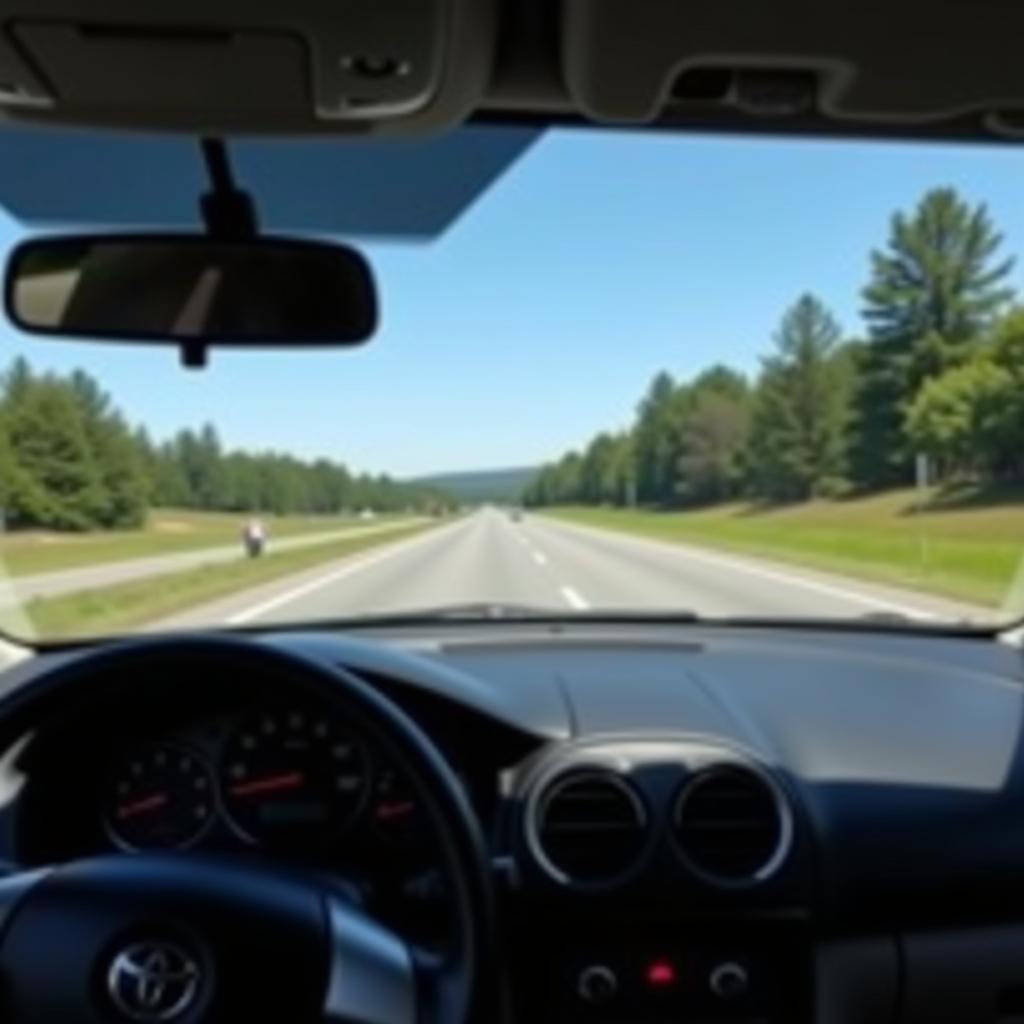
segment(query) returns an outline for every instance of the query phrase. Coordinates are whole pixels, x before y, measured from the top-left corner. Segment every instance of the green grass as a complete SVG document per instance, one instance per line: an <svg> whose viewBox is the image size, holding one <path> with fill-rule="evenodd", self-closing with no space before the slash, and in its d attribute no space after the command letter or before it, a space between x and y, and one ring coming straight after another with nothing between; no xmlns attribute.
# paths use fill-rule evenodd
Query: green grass
<svg viewBox="0 0 1024 1024"><path fill-rule="evenodd" d="M23 610L34 636L46 640L116 633L169 617L179 612L378 546L394 543L431 527L421 523L407 528L331 541L298 549L268 554L258 559L240 558L236 561L210 564L192 569L54 597L38 598L29 602Z"/></svg>
<svg viewBox="0 0 1024 1024"><path fill-rule="evenodd" d="M151 512L146 527L140 530L75 533L36 532L12 533L0 536L0 571L12 576L21 576L143 557L181 552L238 543L241 529L249 517L243 514L209 513L162 509ZM352 517L312 516L263 517L273 538L332 531L379 523L381 519L365 523Z"/></svg>
<svg viewBox="0 0 1024 1024"><path fill-rule="evenodd" d="M548 514L587 525L614 529L669 541L698 544L831 571L996 608L1002 605L1011 589L1024 583L1017 578L1024 552L1024 494L976 495L936 495L923 513L914 514L914 491L896 491L864 498L767 508L737 503L684 512L573 508L552 509Z"/></svg>

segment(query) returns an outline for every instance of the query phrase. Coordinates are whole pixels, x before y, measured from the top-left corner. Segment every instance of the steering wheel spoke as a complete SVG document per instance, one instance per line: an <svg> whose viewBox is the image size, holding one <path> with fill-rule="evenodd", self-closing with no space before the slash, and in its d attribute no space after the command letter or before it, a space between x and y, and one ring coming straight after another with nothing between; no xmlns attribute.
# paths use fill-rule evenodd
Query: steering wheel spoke
<svg viewBox="0 0 1024 1024"><path fill-rule="evenodd" d="M327 914L330 949L330 965L324 1020L333 1024L416 1024L418 1017L418 990L416 961L411 949L395 934L359 911L330 896L327 901Z"/></svg>
<svg viewBox="0 0 1024 1024"><path fill-rule="evenodd" d="M51 869L47 867L13 873L5 876L0 876L0 935L2 935L10 918L18 907L29 895L36 886L50 874Z"/></svg>

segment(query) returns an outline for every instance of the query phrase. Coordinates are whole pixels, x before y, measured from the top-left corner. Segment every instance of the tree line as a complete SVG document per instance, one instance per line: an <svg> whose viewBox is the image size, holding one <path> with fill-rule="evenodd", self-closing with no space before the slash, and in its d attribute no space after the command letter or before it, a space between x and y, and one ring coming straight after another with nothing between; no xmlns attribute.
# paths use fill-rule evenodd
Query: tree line
<svg viewBox="0 0 1024 1024"><path fill-rule="evenodd" d="M354 475L343 464L326 459L304 460L285 453L226 450L213 424L184 430L162 443L153 440L142 426L131 424L92 377L81 370L66 376L35 372L24 358L18 358L0 378L0 509L7 527L73 530L141 527L151 506L171 506L186 509L247 513L296 514L330 514L369 508L380 511L435 507L445 501L438 492L397 482L386 476Z"/></svg>
<svg viewBox="0 0 1024 1024"><path fill-rule="evenodd" d="M538 473L523 498L530 505L570 503L673 506L743 498L793 502L913 483L918 455L927 455L937 481L1024 481L1024 313L1007 281L1015 262L1000 255L1003 240L984 204L972 206L951 188L928 191L912 212L893 215L885 247L870 253L870 278L862 290L864 337L847 339L827 306L811 292L800 296L782 317L760 369L752 379L725 366L716 366L685 382L659 372L638 405L635 421L627 431L599 433L582 451L571 451Z"/></svg>

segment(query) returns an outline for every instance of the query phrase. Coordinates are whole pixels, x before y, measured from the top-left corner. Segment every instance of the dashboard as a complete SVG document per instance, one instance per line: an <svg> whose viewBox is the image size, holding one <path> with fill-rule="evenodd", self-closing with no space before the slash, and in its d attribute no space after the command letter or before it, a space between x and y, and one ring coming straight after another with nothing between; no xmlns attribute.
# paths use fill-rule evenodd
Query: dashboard
<svg viewBox="0 0 1024 1024"><path fill-rule="evenodd" d="M455 772L487 837L500 913L506 1020L587 1024L662 1024L683 1020L765 1024L906 1022L1004 1024L1024 1018L1019 962L1024 955L1024 669L1018 649L978 639L850 630L546 627L499 623L376 632L362 637L298 633L263 634L257 642L343 666L396 704L435 744ZM414 784L389 749L334 709L295 691L287 677L211 674L199 663L185 677L156 669L144 679L113 678L57 710L6 752L1 763L0 850L17 867L58 863L98 853L210 852L316 872L327 885L348 886L363 905L411 940L443 951L448 935L449 884ZM3 677L12 691L76 654L45 654Z"/></svg>

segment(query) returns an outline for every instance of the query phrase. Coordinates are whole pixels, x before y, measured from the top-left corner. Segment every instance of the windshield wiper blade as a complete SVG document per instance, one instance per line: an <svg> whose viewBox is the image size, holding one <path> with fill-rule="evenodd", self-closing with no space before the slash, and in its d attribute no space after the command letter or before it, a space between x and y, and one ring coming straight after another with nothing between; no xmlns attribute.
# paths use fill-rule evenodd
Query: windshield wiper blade
<svg viewBox="0 0 1024 1024"><path fill-rule="evenodd" d="M520 603L502 602L468 602L464 603L448 605L400 613L405 616L453 621L464 621L515 619L529 618L550 613L550 609Z"/></svg>
<svg viewBox="0 0 1024 1024"><path fill-rule="evenodd" d="M625 622L690 623L700 621L700 617L691 610L648 610L608 607L577 609L566 609L510 603L479 603L444 607L434 610L436 617L448 620L498 620L502 619L562 622L593 622L608 623Z"/></svg>
<svg viewBox="0 0 1024 1024"><path fill-rule="evenodd" d="M304 623L302 628L378 628L427 626L441 624L511 622L548 625L590 623L611 625L624 624L685 625L702 621L698 615L688 610L670 610L664 611L608 608L586 609L564 609L523 604L495 602L472 602L391 613L372 614Z"/></svg>

